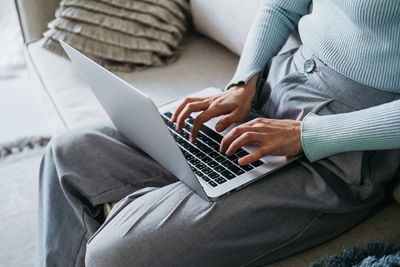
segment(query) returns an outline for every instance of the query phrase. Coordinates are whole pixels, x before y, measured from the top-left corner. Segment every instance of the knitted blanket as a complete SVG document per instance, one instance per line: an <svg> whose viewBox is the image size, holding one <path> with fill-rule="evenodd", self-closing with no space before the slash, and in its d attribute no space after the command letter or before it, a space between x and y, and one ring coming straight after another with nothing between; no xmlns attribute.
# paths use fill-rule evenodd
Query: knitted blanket
<svg viewBox="0 0 400 267"><path fill-rule="evenodd" d="M346 248L342 250L341 255L337 256L330 256L311 264L310 267L345 267L349 266L366 267L400 267L400 246L393 244L385 242L379 242L378 241L368 244L366 248L351 248L353 249Z"/></svg>

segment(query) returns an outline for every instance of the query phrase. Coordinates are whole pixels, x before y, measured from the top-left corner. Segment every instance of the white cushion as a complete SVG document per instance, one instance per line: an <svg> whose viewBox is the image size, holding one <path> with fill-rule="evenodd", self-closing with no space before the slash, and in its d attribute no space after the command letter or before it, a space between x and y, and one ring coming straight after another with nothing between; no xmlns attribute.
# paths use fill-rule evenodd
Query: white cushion
<svg viewBox="0 0 400 267"><path fill-rule="evenodd" d="M215 42L198 35L188 35L184 40L182 53L177 61L167 66L157 67L130 73L115 73L121 78L141 90L155 101L157 105L185 96L208 87L224 87L232 77L237 66L238 58L225 48ZM43 40L29 45L27 50L30 68L34 74L40 91L43 108L50 123L49 127L54 134L66 129L96 121L108 119L106 115L90 90L73 67L70 61L62 57L53 54L41 47Z"/></svg>
<svg viewBox="0 0 400 267"><path fill-rule="evenodd" d="M262 0L195 0L191 0L191 10L195 27L197 31L217 41L225 46L237 55L241 55L248 32L261 4Z"/></svg>

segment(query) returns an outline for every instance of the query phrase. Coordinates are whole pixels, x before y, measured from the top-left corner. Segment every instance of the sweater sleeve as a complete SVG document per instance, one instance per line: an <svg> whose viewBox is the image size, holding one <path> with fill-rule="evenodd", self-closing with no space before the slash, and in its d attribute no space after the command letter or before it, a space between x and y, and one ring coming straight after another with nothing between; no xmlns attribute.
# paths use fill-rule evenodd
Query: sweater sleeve
<svg viewBox="0 0 400 267"><path fill-rule="evenodd" d="M309 8L310 0L288 0L284 1L278 0L264 0L258 13L251 27L245 43L237 69L234 76L231 81L227 86L227 88L235 84L242 82L246 84L254 75L262 71L263 67L271 58L277 54L289 36L292 31L296 28L301 17L309 12Z"/></svg>
<svg viewBox="0 0 400 267"><path fill-rule="evenodd" d="M400 100L396 100L388 103L362 110L346 113L322 116L319 116L312 113L308 114L304 119L302 123L302 144L306 156L312 162L338 153L352 151L375 150L396 149L400 148Z"/></svg>

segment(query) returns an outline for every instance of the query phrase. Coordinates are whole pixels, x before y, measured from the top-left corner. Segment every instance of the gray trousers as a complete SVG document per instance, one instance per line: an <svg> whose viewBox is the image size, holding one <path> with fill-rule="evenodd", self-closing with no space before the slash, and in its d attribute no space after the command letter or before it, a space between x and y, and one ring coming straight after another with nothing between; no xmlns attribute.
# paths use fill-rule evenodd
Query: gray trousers
<svg viewBox="0 0 400 267"><path fill-rule="evenodd" d="M272 262L335 237L360 222L366 215L383 197L385 183L394 177L400 158L399 150L342 153L311 164L306 158L302 158L233 194L213 203L205 201L123 136L110 125L103 124L83 129L71 130L53 139L49 145L43 159L40 172L39 224L37 266L146 266L232 266L257 265ZM300 120L310 111L323 115L352 111L394 100L400 96L364 86L346 78L329 68L302 47L274 58L264 73L257 105L258 110L264 117ZM104 222L103 203L118 202L109 216ZM310 72L304 72L304 61L313 58L316 67Z"/></svg>

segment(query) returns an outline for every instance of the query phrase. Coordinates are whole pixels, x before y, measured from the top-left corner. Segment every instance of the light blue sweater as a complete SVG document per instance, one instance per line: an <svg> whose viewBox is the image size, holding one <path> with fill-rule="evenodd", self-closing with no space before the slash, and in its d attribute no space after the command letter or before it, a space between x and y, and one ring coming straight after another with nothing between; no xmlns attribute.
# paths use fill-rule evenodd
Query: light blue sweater
<svg viewBox="0 0 400 267"><path fill-rule="evenodd" d="M277 54L292 31L298 26L301 39L304 45L311 49L315 55L336 71L357 82L377 89L400 94L400 0L313 0L313 12L309 14L310 0L265 0L251 28L235 74L230 85L242 82L247 83L253 76L261 71L268 60ZM306 155L311 162L340 152L364 150L376 150L400 148L400 101L393 101L382 105L350 113L322 116L310 114L302 121L302 144Z"/></svg>

